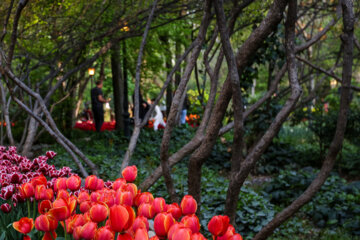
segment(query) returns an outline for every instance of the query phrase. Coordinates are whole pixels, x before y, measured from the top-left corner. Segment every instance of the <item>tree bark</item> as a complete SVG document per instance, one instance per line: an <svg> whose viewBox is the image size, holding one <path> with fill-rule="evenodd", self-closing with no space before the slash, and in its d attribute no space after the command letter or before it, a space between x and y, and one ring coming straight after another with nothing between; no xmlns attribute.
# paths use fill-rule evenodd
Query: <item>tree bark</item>
<svg viewBox="0 0 360 240"><path fill-rule="evenodd" d="M124 87L123 79L121 74L120 55L120 48L119 43L117 43L113 45L111 53L111 66L112 72L113 94L114 99L115 119L116 123L115 128L118 130L124 130L123 109L124 104L123 103L124 96L123 91L123 85Z"/></svg>
<svg viewBox="0 0 360 240"><path fill-rule="evenodd" d="M196 200L200 203L201 189L201 167L205 160L209 155L216 141L226 109L231 98L232 93L229 75L225 82L208 124L208 130L205 137L200 146L191 156L189 161L188 176L189 194L193 195ZM263 41L273 30L281 20L283 11L286 5L287 0L275 0L267 15L258 28L255 29L239 50L236 60L239 74L241 74L248 61L250 56L258 49Z"/></svg>
<svg viewBox="0 0 360 240"><path fill-rule="evenodd" d="M288 219L305 204L311 200L314 195L318 192L330 173L335 163L336 157L342 147L347 121L347 116L350 103L350 91L353 60L353 44L354 18L352 2L351 0L340 0L343 13L343 18L344 32L342 36L344 47L342 81L342 85L340 103L340 109L335 133L328 151L319 173L307 189L293 202L287 207L275 216L275 218L262 229L252 240L260 240L265 239L272 234L275 229L281 224Z"/></svg>
<svg viewBox="0 0 360 240"><path fill-rule="evenodd" d="M6 132L9 142L10 145L15 146L15 142L13 137L11 127L11 123L10 118L8 105L6 101L6 95L4 87L2 83L0 81L0 91L2 107L3 114L5 123L6 123ZM1 123L2 125L4 124L2 123ZM1 79L1 75L0 77Z"/></svg>

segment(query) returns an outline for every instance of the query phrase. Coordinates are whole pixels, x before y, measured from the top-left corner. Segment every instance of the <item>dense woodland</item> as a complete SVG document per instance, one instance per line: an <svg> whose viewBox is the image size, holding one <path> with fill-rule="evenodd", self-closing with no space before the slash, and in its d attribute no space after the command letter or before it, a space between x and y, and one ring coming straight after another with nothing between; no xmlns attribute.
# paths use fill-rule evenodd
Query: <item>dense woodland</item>
<svg viewBox="0 0 360 240"><path fill-rule="evenodd" d="M99 0L76 1L72 0L2 0L0 7L0 72L1 120L0 145L15 146L21 155L32 158L50 149L57 151L59 160L52 163L58 167L69 166L83 178L93 174L114 181L128 165L137 165L142 176L136 181L143 192L149 189L163 195L168 200L179 203L183 195L190 194L197 200L201 225L216 213L228 215L235 228L247 239L322 239L320 235L329 230L331 239L341 239L335 235L353 238L360 235L360 158L360 106L360 2L349 0L300 1L292 0L179 0L119 0L115 1ZM116 123L114 131L86 132L73 128L90 100L90 90L97 80L104 80L103 95L112 99L110 104ZM165 107L166 127L156 132L146 126L157 104ZM200 117L191 125L179 125L179 117L187 95L191 104L187 112ZM139 94L146 99L156 99L143 119L139 118ZM88 68L95 68L95 76L88 75ZM250 221L242 220L251 214Z"/></svg>

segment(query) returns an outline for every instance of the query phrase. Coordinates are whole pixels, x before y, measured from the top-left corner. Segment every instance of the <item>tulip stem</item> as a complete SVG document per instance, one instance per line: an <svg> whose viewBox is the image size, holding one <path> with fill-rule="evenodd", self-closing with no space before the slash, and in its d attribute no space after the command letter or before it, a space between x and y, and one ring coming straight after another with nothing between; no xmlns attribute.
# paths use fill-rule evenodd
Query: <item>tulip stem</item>
<svg viewBox="0 0 360 240"><path fill-rule="evenodd" d="M54 235L53 237L53 233L54 232L50 231L51 239L54 240L55 240Z"/></svg>
<svg viewBox="0 0 360 240"><path fill-rule="evenodd" d="M28 215L29 219L31 217L30 206L30 199L27 199L27 203Z"/></svg>
<svg viewBox="0 0 360 240"><path fill-rule="evenodd" d="M67 240L67 233L66 224L65 220L63 221L64 225L64 230L65 228L64 234L65 240Z"/></svg>
<svg viewBox="0 0 360 240"><path fill-rule="evenodd" d="M36 201L34 198L33 203L33 218L35 221L36 213Z"/></svg>
<svg viewBox="0 0 360 240"><path fill-rule="evenodd" d="M115 235L115 240L119 239L118 238L118 234L120 233L116 232Z"/></svg>

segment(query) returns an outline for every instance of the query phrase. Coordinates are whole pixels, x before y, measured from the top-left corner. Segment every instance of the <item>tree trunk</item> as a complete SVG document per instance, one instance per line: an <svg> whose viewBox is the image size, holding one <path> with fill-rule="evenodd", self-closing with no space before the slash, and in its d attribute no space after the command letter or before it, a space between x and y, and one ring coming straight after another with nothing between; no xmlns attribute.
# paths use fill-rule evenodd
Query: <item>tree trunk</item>
<svg viewBox="0 0 360 240"><path fill-rule="evenodd" d="M115 119L116 123L115 128L118 130L124 130L123 109L124 104L123 101L124 97L123 92L123 84L124 86L123 80L121 74L120 52L120 48L119 43L117 43L113 45L111 53L111 65L112 71L113 93L114 101L115 115Z"/></svg>
<svg viewBox="0 0 360 240"><path fill-rule="evenodd" d="M9 110L8 105L6 101L6 95L4 87L2 83L0 81L0 93L1 97L2 111L6 125L6 132L9 142L10 145L15 146L15 142L12 134L10 117L9 114ZM3 122L1 124L3 127ZM0 77L1 79L1 75Z"/></svg>
<svg viewBox="0 0 360 240"><path fill-rule="evenodd" d="M34 143L35 136L38 129L38 123L32 116L31 118L28 127L28 131L26 139L24 145L22 146L22 150L21 154L24 156L32 157L31 156L31 149ZM39 114L41 110L37 103L36 101L33 111L33 112L36 116L37 115Z"/></svg>
<svg viewBox="0 0 360 240"><path fill-rule="evenodd" d="M302 194L293 202L287 207L275 216L275 218L262 229L252 240L260 240L265 239L272 234L275 229L281 224L288 219L305 204L311 200L314 195L318 192L330 173L335 163L336 157L341 150L347 122L347 118L350 102L350 89L352 72L353 58L353 44L354 18L352 2L351 0L340 0L343 12L343 18L344 32L342 36L342 39L344 43L344 48L342 78L342 84L340 104L340 109L335 133L319 174L313 181L303 194Z"/></svg>

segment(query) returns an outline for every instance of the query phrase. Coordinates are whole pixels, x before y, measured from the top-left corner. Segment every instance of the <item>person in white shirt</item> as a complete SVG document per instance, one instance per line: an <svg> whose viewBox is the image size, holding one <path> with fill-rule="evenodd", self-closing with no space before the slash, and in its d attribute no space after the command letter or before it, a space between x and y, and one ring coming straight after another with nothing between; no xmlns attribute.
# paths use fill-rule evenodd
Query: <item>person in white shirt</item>
<svg viewBox="0 0 360 240"><path fill-rule="evenodd" d="M156 132L158 129L159 124L160 124L164 127L166 127L166 124L163 119L163 115L159 106L157 104L155 107L155 115L152 119L154 120L154 125L153 123L154 129ZM151 104L154 104L155 100L156 99L152 99L151 102Z"/></svg>

